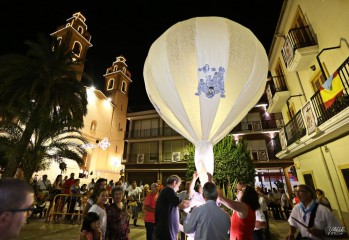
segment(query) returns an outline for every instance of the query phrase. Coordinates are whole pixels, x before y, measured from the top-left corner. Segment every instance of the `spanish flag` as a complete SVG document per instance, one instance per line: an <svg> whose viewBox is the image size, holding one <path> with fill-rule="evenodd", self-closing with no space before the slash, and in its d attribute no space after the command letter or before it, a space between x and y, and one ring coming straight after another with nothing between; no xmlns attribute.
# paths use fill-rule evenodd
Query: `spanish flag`
<svg viewBox="0 0 349 240"><path fill-rule="evenodd" d="M328 109L334 102L337 96L341 96L343 93L343 86L340 78L337 71L336 71L326 80L320 88L320 93L326 109Z"/></svg>

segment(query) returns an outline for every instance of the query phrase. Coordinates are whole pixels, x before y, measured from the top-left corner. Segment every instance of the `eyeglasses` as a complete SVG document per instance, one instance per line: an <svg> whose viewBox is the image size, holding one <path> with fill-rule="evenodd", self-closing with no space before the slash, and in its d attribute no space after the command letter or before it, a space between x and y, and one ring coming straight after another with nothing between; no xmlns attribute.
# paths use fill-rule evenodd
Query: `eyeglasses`
<svg viewBox="0 0 349 240"><path fill-rule="evenodd" d="M10 212L14 212L12 213L21 212L27 212L28 215L31 215L36 208L34 206L30 206L32 207L21 209L12 209L8 211Z"/></svg>

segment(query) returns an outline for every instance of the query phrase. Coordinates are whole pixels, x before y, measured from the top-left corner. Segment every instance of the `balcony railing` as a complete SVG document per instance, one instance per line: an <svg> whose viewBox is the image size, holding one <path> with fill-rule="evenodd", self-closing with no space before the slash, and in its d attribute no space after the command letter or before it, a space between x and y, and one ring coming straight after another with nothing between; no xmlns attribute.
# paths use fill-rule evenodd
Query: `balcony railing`
<svg viewBox="0 0 349 240"><path fill-rule="evenodd" d="M297 141L302 137L305 136L306 132L305 124L302 117L301 110L296 113L296 114L285 126L285 133L287 141L287 144L288 146Z"/></svg>
<svg viewBox="0 0 349 240"><path fill-rule="evenodd" d="M311 98L311 101L314 108L316 117L318 121L318 126L319 126L349 106L349 96L348 92L349 82L349 58L347 58L337 70L343 86L344 87L342 96L338 96L335 101L330 107L326 109L321 97L320 90L315 93Z"/></svg>
<svg viewBox="0 0 349 240"><path fill-rule="evenodd" d="M341 96L337 96L334 102L331 106L326 109L320 93L320 90L315 93L310 99L314 109L318 127L339 113L343 110L349 107L349 96L348 92L349 86L349 58L347 58L340 66L337 70L339 76L343 86L343 93ZM306 134L306 130L304 121L301 115L301 111L298 111L295 117L292 118L288 124L284 127L287 144L288 146L297 141ZM281 150L280 137L278 135L274 137L275 149L279 153Z"/></svg>
<svg viewBox="0 0 349 240"><path fill-rule="evenodd" d="M286 38L286 40L281 52L285 64L288 69L294 58L295 51L298 49L316 45L317 44L315 38L312 33L310 27L311 26L303 26L305 27L293 28L295 29L290 29Z"/></svg>
<svg viewBox="0 0 349 240"><path fill-rule="evenodd" d="M128 132L128 137L131 138L146 138L164 136L180 136L180 134L176 132L176 131L169 127L164 127L162 130L162 132L160 128L155 128L136 130L132 130Z"/></svg>
<svg viewBox="0 0 349 240"><path fill-rule="evenodd" d="M161 161L160 158L160 153L146 153L130 154L126 154L123 156L125 160L128 156L128 163L136 163L141 164L167 162L186 161L186 154L182 154L184 153L182 152L179 153L178 158L174 159L174 152L163 152L162 155Z"/></svg>
<svg viewBox="0 0 349 240"><path fill-rule="evenodd" d="M275 119L277 120L271 119L273 120L248 121L250 122L241 122L235 127L233 129L231 132L232 133L250 132L249 133L264 131L265 130L273 130L282 128L284 125L284 123L282 119Z"/></svg>

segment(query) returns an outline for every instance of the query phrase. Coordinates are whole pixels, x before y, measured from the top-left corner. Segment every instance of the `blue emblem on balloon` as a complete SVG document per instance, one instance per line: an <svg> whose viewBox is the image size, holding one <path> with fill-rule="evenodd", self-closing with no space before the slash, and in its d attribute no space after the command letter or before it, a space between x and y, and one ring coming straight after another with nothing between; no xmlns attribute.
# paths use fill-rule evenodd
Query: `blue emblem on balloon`
<svg viewBox="0 0 349 240"><path fill-rule="evenodd" d="M197 93L196 91L195 95L200 96L202 91L209 98L211 98L216 94L220 93L220 97L224 98L225 97L224 92L225 94L224 85L224 76L225 70L223 67L219 67L218 71L214 68L210 68L208 64L201 68L198 68L199 74L200 76L200 71L204 77L199 79Z"/></svg>

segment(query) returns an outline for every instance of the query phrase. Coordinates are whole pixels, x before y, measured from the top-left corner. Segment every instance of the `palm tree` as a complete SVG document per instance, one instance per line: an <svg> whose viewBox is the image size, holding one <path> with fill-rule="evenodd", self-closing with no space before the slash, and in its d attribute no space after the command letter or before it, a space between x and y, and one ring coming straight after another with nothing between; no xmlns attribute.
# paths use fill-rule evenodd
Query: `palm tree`
<svg viewBox="0 0 349 240"><path fill-rule="evenodd" d="M38 42L25 42L29 47L28 55L11 54L0 57L0 110L2 122L12 122L16 125L22 125L22 131L16 144L15 151L6 154L7 165L3 174L4 177L13 177L18 167L22 164L26 157L32 158L28 151L31 144L31 140L36 137L37 129L41 129L40 124L45 125L54 123L61 127L61 129L78 130L83 127L83 118L87 113L87 99L86 90L82 83L77 80L77 74L73 67L79 62L75 62L72 54L63 44L59 45L57 42L50 44L49 40L42 35L39 35Z"/></svg>
<svg viewBox="0 0 349 240"><path fill-rule="evenodd" d="M80 165L82 165L82 158L86 151L82 146L86 143L86 140L81 136L80 131L72 127L62 127L62 125L53 123L58 120L54 118L53 122L47 121L39 124L39 125L35 130L34 134L22 155L19 167L23 170L25 179L29 181L31 178L34 172L46 169L50 164L53 161L60 163L67 159L75 160ZM10 122L2 122L0 125L0 148L6 158L10 157L18 151L17 146L22 137L24 131L23 126Z"/></svg>

